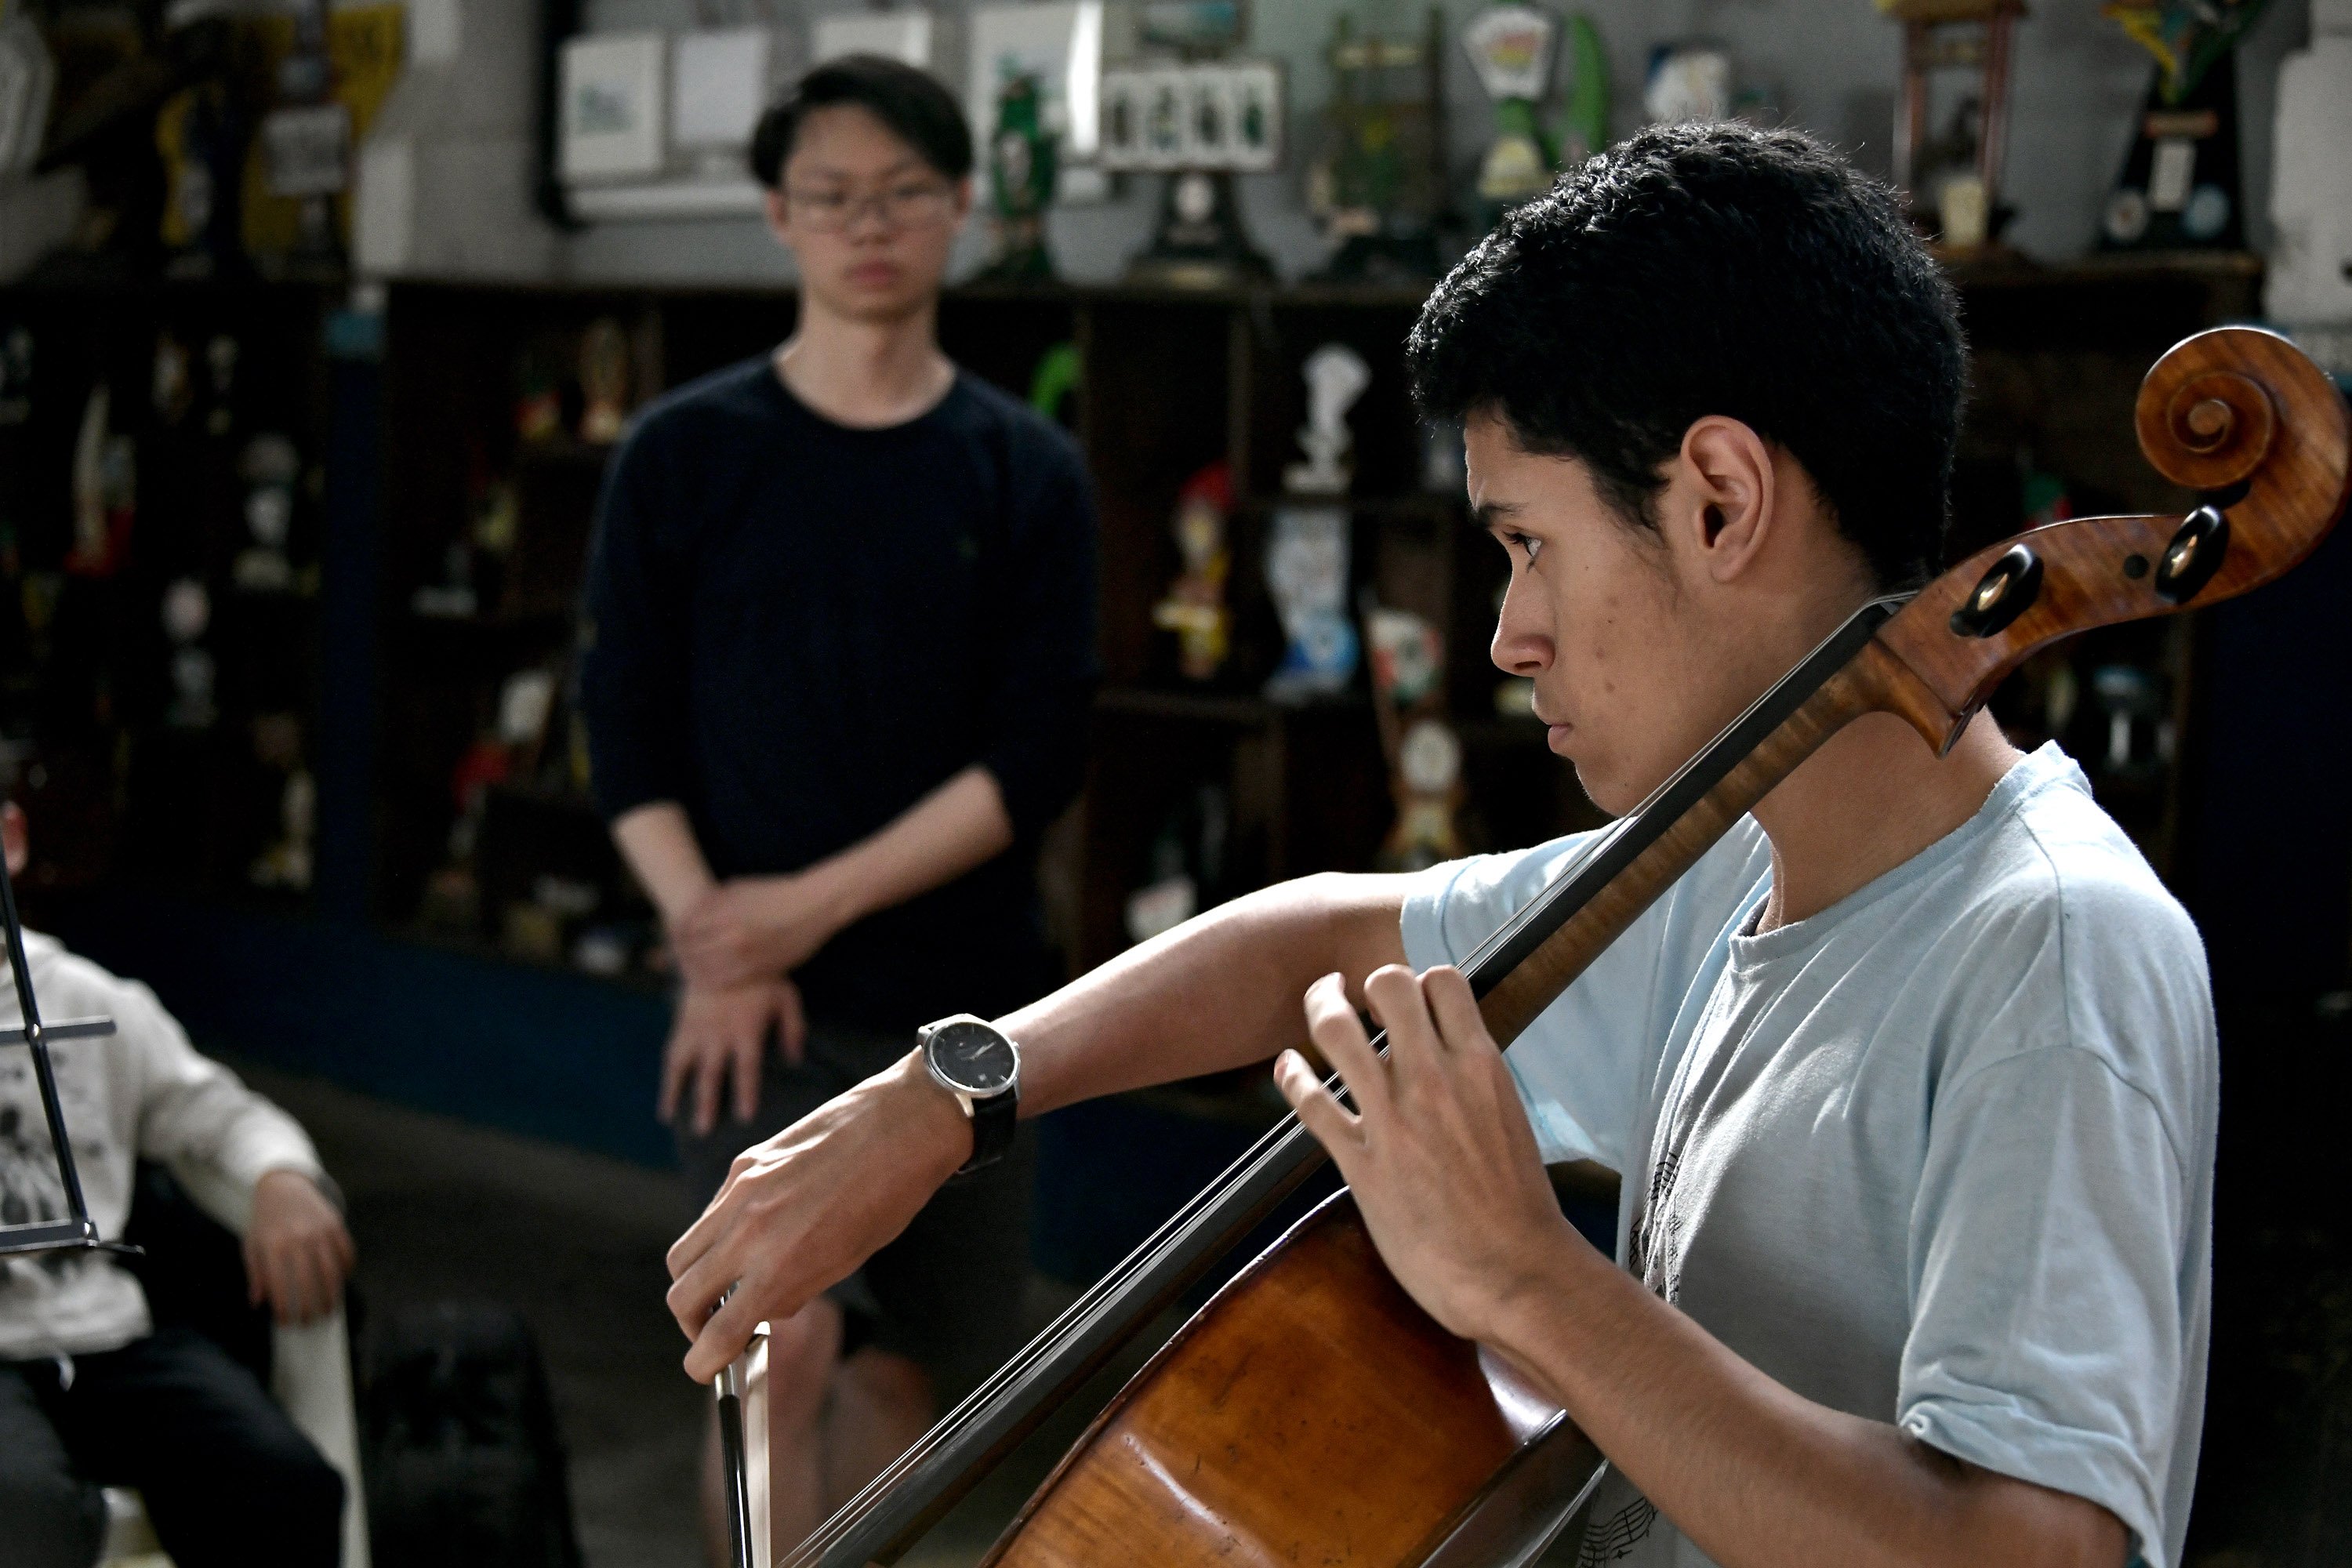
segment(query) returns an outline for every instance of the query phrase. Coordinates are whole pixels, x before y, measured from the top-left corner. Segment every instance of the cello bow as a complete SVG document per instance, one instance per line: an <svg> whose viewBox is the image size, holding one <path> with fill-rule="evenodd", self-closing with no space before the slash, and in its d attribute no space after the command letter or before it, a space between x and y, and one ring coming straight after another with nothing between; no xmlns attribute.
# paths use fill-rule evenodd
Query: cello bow
<svg viewBox="0 0 2352 1568"><path fill-rule="evenodd" d="M1423 1565L1528 1561L1598 1473L1599 1458L1560 1414L1497 1362L1439 1330L1386 1274L1343 1193L1317 1210L1227 1285L1127 1384L989 1553L991 1568L1087 1563L1223 1564L1243 1557ZM1870 711L1896 714L1942 754L2008 675L2036 650L2079 632L2219 602L2277 578L2315 550L2352 496L2352 416L2333 383L2282 336L2227 326L2179 342L2151 368L2136 402L2137 437L2152 467L2200 499L2186 514L2092 517L2053 522L1970 555L1915 594L1871 600L1636 809L1610 827L1463 965L1491 1034L1506 1047L1740 817L1843 725ZM1285 1120L789 1555L786 1568L847 1568L895 1560L1066 1396L1275 1208L1324 1158L1295 1117ZM1370 1363L1382 1377L1345 1374Z"/></svg>

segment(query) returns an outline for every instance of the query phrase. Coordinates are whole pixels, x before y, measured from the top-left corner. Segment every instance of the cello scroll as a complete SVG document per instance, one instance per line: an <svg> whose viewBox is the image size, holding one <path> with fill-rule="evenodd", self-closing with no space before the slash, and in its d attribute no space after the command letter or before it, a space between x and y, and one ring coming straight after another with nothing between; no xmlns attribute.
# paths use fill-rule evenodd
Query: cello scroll
<svg viewBox="0 0 2352 1568"><path fill-rule="evenodd" d="M1893 659L1881 662L1884 705L1901 712L1938 751L1947 750L1998 684L2040 647L2085 629L2148 617L2242 593L2284 573L2312 552L2346 505L2352 420L2330 379L2284 338L2258 329L2228 326L2187 338L2159 359L2143 383L2136 411L2137 434L2147 460L2166 479L2205 493L2205 503L2184 515L2095 517L2057 521L1984 550L1928 584L1876 637Z"/></svg>

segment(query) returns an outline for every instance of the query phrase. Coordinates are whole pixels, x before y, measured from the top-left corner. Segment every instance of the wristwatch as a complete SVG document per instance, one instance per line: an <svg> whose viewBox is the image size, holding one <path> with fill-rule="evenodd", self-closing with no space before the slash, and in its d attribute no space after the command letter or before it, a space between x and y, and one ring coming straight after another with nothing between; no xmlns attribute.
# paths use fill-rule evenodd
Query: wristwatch
<svg viewBox="0 0 2352 1568"><path fill-rule="evenodd" d="M922 1026L918 1037L929 1076L954 1097L972 1125L973 1142L971 1156L955 1174L963 1175L996 1163L1011 1147L1017 1118L1020 1053L1016 1043L1001 1030L976 1016L960 1013Z"/></svg>

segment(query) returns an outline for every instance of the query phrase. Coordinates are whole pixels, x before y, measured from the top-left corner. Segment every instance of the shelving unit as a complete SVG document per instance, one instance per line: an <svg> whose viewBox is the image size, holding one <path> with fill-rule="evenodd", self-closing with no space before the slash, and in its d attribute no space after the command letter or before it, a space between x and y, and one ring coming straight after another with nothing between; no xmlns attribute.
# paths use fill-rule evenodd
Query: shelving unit
<svg viewBox="0 0 2352 1568"><path fill-rule="evenodd" d="M163 886L291 909L307 903L310 876L257 875L255 862L287 837L288 779L315 769L328 368L321 338L331 294L325 286L248 281L20 284L0 289L0 343L9 345L0 411L0 726L26 767L20 787L36 823L37 853L25 882L32 897L108 882ZM290 528L276 558L283 581L260 581L238 565L260 543L247 521L256 482L240 469L255 438L268 434L291 442ZM95 456L104 471L109 548L93 553L77 535L77 470ZM163 597L172 584L201 585L208 624L181 649L164 627ZM183 651L210 662L210 701L185 703L173 667ZM92 392L107 392L104 446L89 447ZM184 353L184 380L159 373L159 349L168 342ZM223 384L209 360L216 341L234 344L234 365Z"/></svg>
<svg viewBox="0 0 2352 1568"><path fill-rule="evenodd" d="M1503 560L1465 531L1461 500L1420 490L1422 439L1408 410L1397 351L1420 298L1394 291L1184 293L1123 289L1011 289L981 286L955 291L942 308L942 340L961 363L1021 396L1055 345L1074 344L1082 368L1076 395L1061 410L1086 448L1100 503L1103 686L1084 803L1049 842L1051 916L1074 971L1125 947L1124 900L1148 874L1155 837L1213 791L1227 821L1223 858L1204 892L1213 899L1315 869L1365 868L1389 824L1388 787L1369 699L1361 690L1289 708L1259 695L1283 642L1260 564L1304 405L1297 365L1322 342L1349 342L1377 369L1351 419L1357 452L1352 533L1356 579L1388 602L1421 610L1449 633L1450 684L1464 727L1476 828L1493 844L1527 841L1591 816L1563 770L1549 767L1538 726L1496 720L1483 648ZM403 455L387 476L385 727L376 909L396 929L415 929L457 811L450 773L493 721L499 687L518 669L562 666L604 450L566 437L534 444L513 436L519 365L552 363L600 316L620 322L634 348L639 400L770 347L791 330L790 295L724 290L645 292L404 284L393 289L388 321L386 450ZM1232 517L1234 653L1217 681L1196 686L1176 674L1172 635L1153 628L1150 610L1181 569L1169 520L1186 479L1220 458L1241 479ZM600 835L557 824L593 821L574 778L559 788L499 786L492 796L509 828L531 816L546 853L537 870L596 889L595 924L645 918ZM488 484L512 485L517 537L495 597L469 617L417 616L414 592L433 584ZM497 942L497 901L527 896L530 876L509 847L481 847L479 922L459 940ZM566 426L577 421L577 392L565 391Z"/></svg>
<svg viewBox="0 0 2352 1568"><path fill-rule="evenodd" d="M1446 705L1465 747L1466 831L1478 848L1520 845L1598 820L1532 721L1498 715L1485 647L1507 563L1469 528L1461 497L1422 488L1425 446L1408 403L1398 349L1421 304L1413 290L1308 288L1216 292L979 286L954 290L942 307L942 341L961 364L1023 396L1048 350L1074 344L1082 369L1077 392L1060 411L1086 448L1100 507L1102 688L1084 800L1047 845L1048 914L1074 973L1125 947L1124 901L1180 839L1206 902L1317 868L1366 868L1391 817L1387 780L1361 674L1349 693L1291 708L1259 694L1283 641L1261 565L1306 404L1298 366L1322 342L1349 343L1373 370L1353 411L1352 587L1430 618L1447 637ZM577 428L576 342L593 321L618 322L630 346L635 402L766 349L790 332L795 302L785 291L583 289L419 282L394 286L387 321L383 712L375 909L394 930L420 931L431 870L448 859L457 763L494 726L500 686L519 669L565 670L594 496L610 450L564 435L531 443L515 434L524 374L555 377L565 430ZM1976 381L1956 484L1955 553L2023 527L2022 479L2044 471L2063 482L2075 511L2179 508L2187 499L2148 472L2129 441L2131 398L2147 364L2178 336L2251 310L2259 273L2250 258L2042 267L1984 263L1956 268L1976 355ZM2180 620L2090 637L2002 693L1996 710L2026 741L2054 732L2085 763L2102 796L2162 869L2177 853L2194 631ZM552 875L592 911L564 915L565 942L599 924L646 932L646 915L588 808L570 740L551 732L533 776L495 785L482 816L473 923L438 935L480 950L502 944L500 913ZM1218 459L1231 466L1233 653L1215 681L1186 682L1150 611L1181 568L1169 521L1186 479ZM515 539L472 616L420 616L412 605L497 484L512 487ZM2104 766L2123 688L2135 711L2118 766ZM1214 818L1215 865L1201 865L1203 815Z"/></svg>

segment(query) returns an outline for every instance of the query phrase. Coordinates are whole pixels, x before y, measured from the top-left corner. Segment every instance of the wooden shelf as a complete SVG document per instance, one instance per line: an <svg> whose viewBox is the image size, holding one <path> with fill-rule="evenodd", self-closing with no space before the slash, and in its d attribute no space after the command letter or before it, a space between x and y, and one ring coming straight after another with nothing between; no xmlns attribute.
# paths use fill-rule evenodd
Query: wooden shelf
<svg viewBox="0 0 2352 1568"><path fill-rule="evenodd" d="M1346 691L1300 703L1281 703L1245 694L1135 687L1108 688L1098 694L1096 704L1097 711L1147 716L1248 728L1261 727L1304 716L1341 711L1370 713L1370 699L1360 691Z"/></svg>

